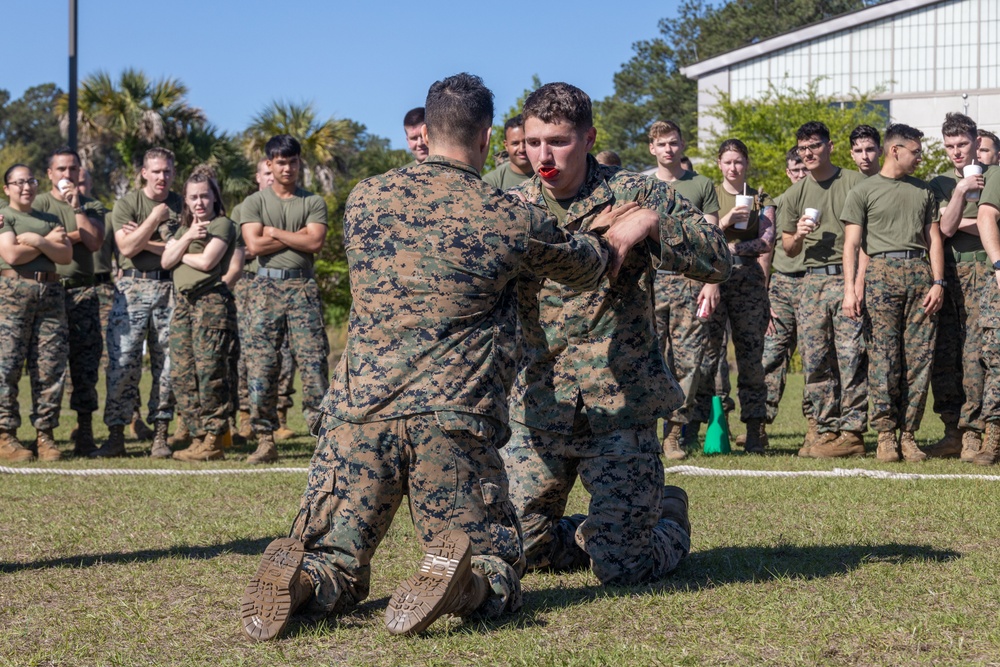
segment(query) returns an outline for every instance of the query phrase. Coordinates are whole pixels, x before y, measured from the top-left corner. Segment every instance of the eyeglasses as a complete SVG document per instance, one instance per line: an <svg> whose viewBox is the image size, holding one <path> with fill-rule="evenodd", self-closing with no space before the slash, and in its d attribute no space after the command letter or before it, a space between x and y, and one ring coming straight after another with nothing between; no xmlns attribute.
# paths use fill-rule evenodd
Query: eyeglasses
<svg viewBox="0 0 1000 667"><path fill-rule="evenodd" d="M802 146L797 146L796 151L799 155L803 155L809 152L815 153L819 151L828 142L822 141Z"/></svg>
<svg viewBox="0 0 1000 667"><path fill-rule="evenodd" d="M28 179L23 179L15 181L10 181L5 184L11 186L15 186L22 190L25 186L32 187L37 187L39 183L38 179L32 178Z"/></svg>
<svg viewBox="0 0 1000 667"><path fill-rule="evenodd" d="M909 148L908 146L901 144L897 144L893 146L903 148L912 153L916 157L921 157L923 152L921 148L915 149Z"/></svg>

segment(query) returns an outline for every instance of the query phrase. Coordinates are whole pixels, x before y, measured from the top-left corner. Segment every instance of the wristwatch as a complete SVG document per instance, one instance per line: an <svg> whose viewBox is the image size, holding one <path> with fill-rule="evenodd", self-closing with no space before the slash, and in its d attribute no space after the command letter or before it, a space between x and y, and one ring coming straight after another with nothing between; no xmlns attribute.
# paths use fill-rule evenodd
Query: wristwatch
<svg viewBox="0 0 1000 667"><path fill-rule="evenodd" d="M1000 271L1000 260L997 261L993 263L993 267L995 271Z"/></svg>
<svg viewBox="0 0 1000 667"><path fill-rule="evenodd" d="M942 279L938 279L940 280L935 280L933 281L933 285L941 286L943 288L947 286L947 281Z"/></svg>

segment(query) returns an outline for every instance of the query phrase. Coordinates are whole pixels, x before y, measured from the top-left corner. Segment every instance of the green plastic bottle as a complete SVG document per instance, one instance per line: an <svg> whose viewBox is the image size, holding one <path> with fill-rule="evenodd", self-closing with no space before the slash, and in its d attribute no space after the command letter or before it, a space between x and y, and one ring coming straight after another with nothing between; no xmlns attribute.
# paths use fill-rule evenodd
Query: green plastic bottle
<svg viewBox="0 0 1000 667"><path fill-rule="evenodd" d="M731 454L730 437L728 429L728 424L724 410L721 396L713 396L711 414L706 432L703 449L704 454Z"/></svg>

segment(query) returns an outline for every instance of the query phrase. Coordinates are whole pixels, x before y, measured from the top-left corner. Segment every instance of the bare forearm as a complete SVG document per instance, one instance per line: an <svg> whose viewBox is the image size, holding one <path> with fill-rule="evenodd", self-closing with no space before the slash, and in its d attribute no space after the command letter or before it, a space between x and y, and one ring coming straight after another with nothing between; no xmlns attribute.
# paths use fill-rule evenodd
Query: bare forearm
<svg viewBox="0 0 1000 667"><path fill-rule="evenodd" d="M965 203L964 194L957 196L952 196L946 207L941 209L940 230L941 234L946 237L951 237L959 230Z"/></svg>
<svg viewBox="0 0 1000 667"><path fill-rule="evenodd" d="M795 257L802 251L803 245L803 239L795 237L797 236L786 232L782 234L782 245L786 255L791 258Z"/></svg>
<svg viewBox="0 0 1000 667"><path fill-rule="evenodd" d="M98 251L101 247L104 241L105 231L103 222L96 222L84 214L77 214L76 218L77 230L69 234L72 244L83 243L86 248L92 252Z"/></svg>
<svg viewBox="0 0 1000 667"><path fill-rule="evenodd" d="M323 235L318 235L307 227L295 232L291 232L274 228L271 228L272 237L284 244L288 248L302 252L311 253L317 253L321 249L325 234Z"/></svg>

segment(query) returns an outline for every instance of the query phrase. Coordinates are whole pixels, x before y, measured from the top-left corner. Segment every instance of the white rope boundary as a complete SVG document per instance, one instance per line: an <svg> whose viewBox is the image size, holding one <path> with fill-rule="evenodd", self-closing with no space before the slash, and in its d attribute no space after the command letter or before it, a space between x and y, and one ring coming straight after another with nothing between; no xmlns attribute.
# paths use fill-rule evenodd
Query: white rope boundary
<svg viewBox="0 0 1000 667"><path fill-rule="evenodd" d="M687 465L665 467L665 474L711 477L753 477L776 478L810 477L827 478L843 478L856 477L895 480L967 480L1000 481L1000 475L968 474L931 474L907 473L857 468L849 469L784 471L706 468ZM304 474L308 472L308 468L288 467L209 469L136 469L122 468L100 469L77 469L0 466L0 474L25 475L53 475L86 477L93 476L199 476L285 473Z"/></svg>

